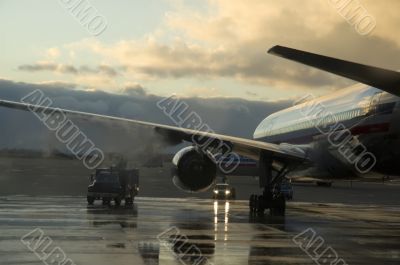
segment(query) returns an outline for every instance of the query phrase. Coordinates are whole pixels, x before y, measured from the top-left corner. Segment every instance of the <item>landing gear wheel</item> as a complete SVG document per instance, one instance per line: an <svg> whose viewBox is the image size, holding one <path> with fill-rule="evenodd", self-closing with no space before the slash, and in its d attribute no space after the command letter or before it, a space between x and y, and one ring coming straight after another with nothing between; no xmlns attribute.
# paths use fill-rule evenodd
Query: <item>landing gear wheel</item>
<svg viewBox="0 0 400 265"><path fill-rule="evenodd" d="M262 216L264 213L265 208L264 203L264 197L262 195L256 196L256 204L255 202L257 214Z"/></svg>
<svg viewBox="0 0 400 265"><path fill-rule="evenodd" d="M129 198L125 198L125 205L128 206L132 205L133 203L133 198L131 197Z"/></svg>
<svg viewBox="0 0 400 265"><path fill-rule="evenodd" d="M270 214L273 216L285 216L286 205L286 201L284 195L282 194L278 194L273 198L272 203L270 210Z"/></svg>
<svg viewBox="0 0 400 265"><path fill-rule="evenodd" d="M89 205L93 205L95 200L95 198L91 196L87 196L87 201Z"/></svg>
<svg viewBox="0 0 400 265"><path fill-rule="evenodd" d="M254 194L251 194L249 200L249 207L250 213L253 213L254 211Z"/></svg>
<svg viewBox="0 0 400 265"><path fill-rule="evenodd" d="M249 207L251 215L253 213L254 213L256 208L255 207L255 199L256 195L252 194L249 199Z"/></svg>

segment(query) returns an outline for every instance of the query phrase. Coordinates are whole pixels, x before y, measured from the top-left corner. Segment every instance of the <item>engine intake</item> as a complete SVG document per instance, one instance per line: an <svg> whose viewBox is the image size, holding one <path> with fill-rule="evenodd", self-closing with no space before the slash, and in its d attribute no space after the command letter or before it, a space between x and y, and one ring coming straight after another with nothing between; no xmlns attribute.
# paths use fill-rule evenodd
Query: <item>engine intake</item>
<svg viewBox="0 0 400 265"><path fill-rule="evenodd" d="M217 170L215 162L209 157L205 154L197 151L195 147L191 146L182 149L175 155L172 161L173 165L172 171L173 179L173 183L179 188L187 192L202 192L207 190L214 184L216 177Z"/></svg>

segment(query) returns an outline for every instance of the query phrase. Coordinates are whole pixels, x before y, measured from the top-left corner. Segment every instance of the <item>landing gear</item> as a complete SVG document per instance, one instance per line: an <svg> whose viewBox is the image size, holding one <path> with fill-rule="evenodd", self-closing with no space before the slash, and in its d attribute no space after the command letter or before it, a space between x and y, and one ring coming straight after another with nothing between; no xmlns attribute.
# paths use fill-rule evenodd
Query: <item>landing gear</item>
<svg viewBox="0 0 400 265"><path fill-rule="evenodd" d="M254 213L256 209L255 204L255 196L257 195L252 194L249 199L249 205L250 213Z"/></svg>
<svg viewBox="0 0 400 265"><path fill-rule="evenodd" d="M125 206L129 206L133 205L133 203L134 197L128 197L130 198L125 198Z"/></svg>
<svg viewBox="0 0 400 265"><path fill-rule="evenodd" d="M264 214L265 209L266 205L267 207L266 202L263 195L257 195L259 196L255 196L256 200L255 203L256 209L256 213L261 216Z"/></svg>
<svg viewBox="0 0 400 265"><path fill-rule="evenodd" d="M260 174L259 179L260 183L260 187L264 188L263 194L261 195L252 194L249 199L249 204L250 214L253 215L257 214L262 216L264 214L265 210L269 209L271 215L276 216L284 216L286 209L286 200L284 195L280 191L281 184L283 179L289 171L293 169L293 165L288 165L283 162L273 158L272 154L266 153L261 153L259 162L260 168Z"/></svg>
<svg viewBox="0 0 400 265"><path fill-rule="evenodd" d="M255 214L260 212L263 211L264 206L263 208L262 201L263 199L261 195L252 194L250 197L249 202L250 213Z"/></svg>
<svg viewBox="0 0 400 265"><path fill-rule="evenodd" d="M270 214L273 216L285 216L286 204L285 196L283 194L279 193L273 198L271 207L270 208Z"/></svg>
<svg viewBox="0 0 400 265"><path fill-rule="evenodd" d="M275 216L285 216L286 204L285 196L281 193L272 195L270 192L264 192L264 194L263 195L259 195L253 194L250 196L249 203L250 213L253 215L257 215L261 216L264 215L265 210L269 209L270 211L270 215Z"/></svg>

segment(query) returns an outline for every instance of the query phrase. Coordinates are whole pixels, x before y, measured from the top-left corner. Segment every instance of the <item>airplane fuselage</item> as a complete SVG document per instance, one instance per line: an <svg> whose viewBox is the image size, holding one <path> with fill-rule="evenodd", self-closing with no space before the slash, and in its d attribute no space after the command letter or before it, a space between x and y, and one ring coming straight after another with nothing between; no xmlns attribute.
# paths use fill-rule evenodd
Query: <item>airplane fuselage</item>
<svg viewBox="0 0 400 265"><path fill-rule="evenodd" d="M282 144L286 143L306 147L310 152L311 158L319 169L328 171L332 174L346 174L350 172L354 173L355 159L363 152L373 155L376 161L371 169L376 172L386 174L400 174L400 166L398 162L400 158L400 151L398 147L400 143L400 98L378 89L364 85L359 84L319 98L311 99L270 115L259 124L254 133L254 139L271 143Z"/></svg>

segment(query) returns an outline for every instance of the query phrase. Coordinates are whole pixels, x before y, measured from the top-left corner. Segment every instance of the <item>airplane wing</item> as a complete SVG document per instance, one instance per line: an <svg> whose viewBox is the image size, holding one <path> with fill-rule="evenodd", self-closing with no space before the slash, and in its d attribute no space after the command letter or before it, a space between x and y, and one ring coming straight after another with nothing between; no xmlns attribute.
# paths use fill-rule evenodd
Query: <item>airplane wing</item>
<svg viewBox="0 0 400 265"><path fill-rule="evenodd" d="M275 46L269 50L268 53L274 55L298 62L309 66L335 74L347 78L363 83L382 90L397 96L400 96L400 73L395 71L380 68L361 64L347 61L325 56L285 47L281 46Z"/></svg>
<svg viewBox="0 0 400 265"><path fill-rule="evenodd" d="M84 112L55 108L39 106L25 103L2 100L0 100L0 106L4 107L26 111L31 111L33 108L35 112L38 112L48 114L58 111L63 113L69 117L74 117L84 119L91 118L109 121L120 122L124 124L129 124L147 127L156 131L164 138L176 144L183 141L194 142L204 142L204 139L208 139L211 143L210 146L217 146L223 143L231 147L232 151L238 154L258 160L260 156L260 151L266 151L272 153L274 157L283 161L296 163L308 161L307 155L305 151L295 146L286 145L280 145L247 139L200 131L165 125L129 119Z"/></svg>

